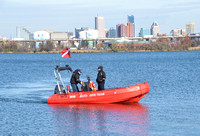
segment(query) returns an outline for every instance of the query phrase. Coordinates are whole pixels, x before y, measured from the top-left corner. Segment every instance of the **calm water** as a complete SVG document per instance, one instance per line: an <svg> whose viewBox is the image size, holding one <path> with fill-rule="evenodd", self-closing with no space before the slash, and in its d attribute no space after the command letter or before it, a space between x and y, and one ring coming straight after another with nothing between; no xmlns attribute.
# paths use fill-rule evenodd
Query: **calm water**
<svg viewBox="0 0 200 136"><path fill-rule="evenodd" d="M164 136L173 135L189 136L187 135L200 136L200 51L191 51L189 52L165 52L131 53L102 53L80 54L72 54L72 58L61 58L60 54L0 54L0 135L54 135L129 135L144 136L160 135ZM61 63L61 65L70 64L73 69L80 68L82 71L81 80L86 81L86 74L90 75L91 80L95 81L97 72L97 67L100 65L104 66L104 71L107 73L106 88L124 87L143 82L149 82L151 89L149 94L137 104L131 104L127 105L121 104L80 104L58 105L49 105L45 102L52 93L56 84L53 73L53 66ZM70 73L66 72L61 72L65 83L69 83L69 79Z"/></svg>

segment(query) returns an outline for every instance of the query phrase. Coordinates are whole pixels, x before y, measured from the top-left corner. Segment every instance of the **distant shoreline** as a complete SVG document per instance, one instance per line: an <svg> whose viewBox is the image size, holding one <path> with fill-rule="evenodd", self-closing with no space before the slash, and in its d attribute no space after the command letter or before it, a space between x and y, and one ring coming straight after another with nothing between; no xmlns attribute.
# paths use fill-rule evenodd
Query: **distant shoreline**
<svg viewBox="0 0 200 136"><path fill-rule="evenodd" d="M196 47L189 47L188 50L166 50L162 51L156 50L131 50L127 51L123 50L115 51L118 52L159 52L174 51L200 51L200 46ZM79 50L71 50L71 53L109 53L114 51L111 50L97 50L93 49L85 50L87 49L83 49ZM25 53L32 54L37 53L35 54L50 53L48 54L53 53L60 53L60 51L47 51L49 52L45 51L41 51L43 52L0 52L0 54L11 54L18 53L16 54L20 53L18 54L22 53L27 54Z"/></svg>

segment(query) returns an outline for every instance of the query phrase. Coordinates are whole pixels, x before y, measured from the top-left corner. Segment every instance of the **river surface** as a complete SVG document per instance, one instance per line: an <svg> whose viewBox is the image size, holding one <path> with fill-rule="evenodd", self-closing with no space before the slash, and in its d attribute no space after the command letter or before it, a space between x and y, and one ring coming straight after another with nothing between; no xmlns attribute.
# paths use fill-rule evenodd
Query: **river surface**
<svg viewBox="0 0 200 136"><path fill-rule="evenodd" d="M153 52L131 53L95 53L73 54L71 58L62 58L60 54L0 54L0 135L7 136L52 135L52 136L79 135L108 135L155 136L155 135L162 136L200 136L200 51L183 51L181 52ZM96 81L97 70L98 66L102 65L107 76L105 88L116 88L128 86L144 82L148 82L151 88L149 93L139 103L131 104L79 104L57 105L51 105L47 104L47 99L53 92L56 82L53 74L54 65L65 65L69 64L74 70L78 68L82 70L81 80L86 81L86 75L90 75L92 81ZM61 73L64 80L65 84L69 84L71 74L65 71Z"/></svg>

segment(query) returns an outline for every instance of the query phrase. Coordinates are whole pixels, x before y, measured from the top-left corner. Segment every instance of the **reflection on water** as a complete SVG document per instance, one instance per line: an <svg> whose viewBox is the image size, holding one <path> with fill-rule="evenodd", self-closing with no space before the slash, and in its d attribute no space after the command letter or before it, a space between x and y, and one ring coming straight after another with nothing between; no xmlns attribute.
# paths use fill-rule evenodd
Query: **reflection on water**
<svg viewBox="0 0 200 136"><path fill-rule="evenodd" d="M130 135L148 135L149 123L149 110L147 106L142 105L138 103L133 103L135 104L78 104L56 105L49 105L54 117L55 128L54 133L57 135L61 134L61 135L65 134L78 135L84 134L101 135L123 134Z"/></svg>

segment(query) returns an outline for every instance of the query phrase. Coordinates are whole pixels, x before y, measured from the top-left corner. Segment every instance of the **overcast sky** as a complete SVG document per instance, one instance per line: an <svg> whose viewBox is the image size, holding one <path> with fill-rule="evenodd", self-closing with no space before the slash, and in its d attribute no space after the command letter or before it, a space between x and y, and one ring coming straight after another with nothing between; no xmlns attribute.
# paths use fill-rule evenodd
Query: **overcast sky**
<svg viewBox="0 0 200 136"><path fill-rule="evenodd" d="M179 28L185 28L185 24L189 22L195 22L195 32L200 32L200 0L136 0L69 0L4 0L0 0L0 35L5 35L8 39L12 36L13 38L16 37L16 26L23 26L29 30L30 32L34 32L40 30L53 30L63 32L70 31L74 32L75 27L89 27L94 29L95 25L95 16L105 16L105 28L116 27L116 24L127 23L127 15L135 15L136 33L138 35L140 28L143 27L150 28L153 21L157 21L160 26L161 33L167 33L169 34L172 29Z"/></svg>

